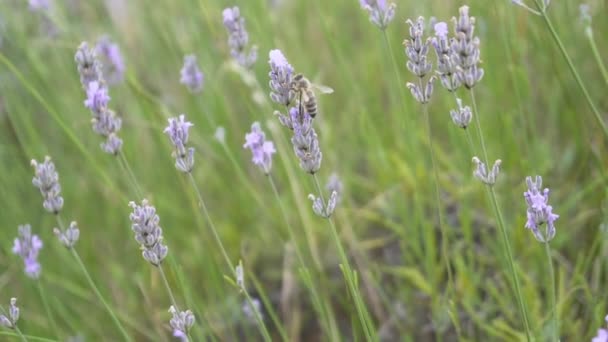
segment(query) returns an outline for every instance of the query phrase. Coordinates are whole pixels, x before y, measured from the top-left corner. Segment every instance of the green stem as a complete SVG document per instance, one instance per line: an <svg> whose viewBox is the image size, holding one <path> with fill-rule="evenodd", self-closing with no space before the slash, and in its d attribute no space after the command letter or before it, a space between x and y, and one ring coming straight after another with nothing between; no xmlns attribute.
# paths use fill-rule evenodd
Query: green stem
<svg viewBox="0 0 608 342"><path fill-rule="evenodd" d="M330 225L330 230L335 243L342 263L342 269L345 279L354 301L358 316L367 339L367 341L376 341L379 339L375 335L375 330L372 323L366 308L357 289L353 276L353 272L341 242L334 223L331 217L327 218ZM313 179L320 197L325 206L325 202L322 189L319 182L316 174L313 174Z"/></svg>
<svg viewBox="0 0 608 342"><path fill-rule="evenodd" d="M605 82L608 86L608 71L605 66L602 59L593 36L593 34L591 30L591 27L588 28L589 32L585 34L587 37L591 46L594 57L599 67Z"/></svg>
<svg viewBox="0 0 608 342"><path fill-rule="evenodd" d="M390 57L394 71L394 72L397 77L398 87L399 93L397 97L401 99L401 103L403 107L404 113L407 113L407 106L405 102L405 95L407 92L405 88L405 84L402 81L397 62L391 45L387 35L386 30L382 30L384 40L387 47L387 51L390 55ZM403 132L407 132L409 126L408 122L407 117L408 116L404 115L403 126Z"/></svg>
<svg viewBox="0 0 608 342"><path fill-rule="evenodd" d="M474 89L470 89L470 94L473 107L473 116L475 117L476 123L477 131L482 149L484 161L489 168L489 162L488 155L483 136L479 115L479 110L478 112L476 101Z"/></svg>
<svg viewBox="0 0 608 342"><path fill-rule="evenodd" d="M585 98L594 115L595 119L599 125L601 127L606 138L608 138L608 127L604 122L598 109L592 99L583 81L562 42L545 10L542 8L542 4L537 0L536 4L540 11L543 19L566 61L571 72L584 95Z"/></svg>
<svg viewBox="0 0 608 342"><path fill-rule="evenodd" d="M57 325L49 305L40 279L39 278L36 282L36 283L42 302L47 315L56 338L60 341L61 339Z"/></svg>
<svg viewBox="0 0 608 342"><path fill-rule="evenodd" d="M132 341L131 337L127 333L121 322L119 320L110 306L106 301L97 287L94 282L76 250L73 246L72 248L69 248L70 253L73 255L85 276L90 286L95 293L99 300L103 305L110 315L115 324L126 341ZM65 232L65 227L61 218L59 215L55 215L60 229Z"/></svg>
<svg viewBox="0 0 608 342"><path fill-rule="evenodd" d="M178 307L172 290L169 284L166 276L162 266L163 265L159 264L158 267L159 272L163 281L165 287L170 298L171 303L175 308L175 309L179 310L179 307Z"/></svg>
<svg viewBox="0 0 608 342"><path fill-rule="evenodd" d="M498 223L507 257L508 264L512 279L515 289L521 315L522 321L526 331L527 341L533 341L532 337L527 311L520 286L519 280L516 269L506 228L497 200L497 199L493 186L488 186L491 200Z"/></svg>
<svg viewBox="0 0 608 342"><path fill-rule="evenodd" d="M188 175L197 196L201 208L211 230L215 240L225 260L231 271L236 280L236 270L226 251L226 250L220 238L216 228L211 218L201 193L192 174L189 171ZM258 327L263 336L265 341L272 342L272 339L264 322L260 314L253 303L253 302L245 288L243 291L251 308L254 313L255 318L258 324Z"/></svg>
<svg viewBox="0 0 608 342"><path fill-rule="evenodd" d="M22 333L18 327L18 325L17 327L15 324L14 329L17 333L23 342L27 342L27 339Z"/></svg>
<svg viewBox="0 0 608 342"><path fill-rule="evenodd" d="M125 156L123 152L119 152L118 154L119 160L124 169L127 174L139 200L143 199L143 193L141 189L133 171Z"/></svg>
<svg viewBox="0 0 608 342"><path fill-rule="evenodd" d="M552 333L553 341L559 342L559 333L557 313L556 298L556 289L555 282L556 282L555 278L554 271L549 242L550 241L544 242L547 259L549 269L550 283L551 283L550 290L551 301L552 321L553 321L552 328Z"/></svg>
<svg viewBox="0 0 608 342"><path fill-rule="evenodd" d="M13 333L9 331L0 331L0 336L6 336L19 337L23 336L26 340L32 341L51 342L60 342L60 340L55 340L47 338L29 335L22 334L18 333Z"/></svg>
<svg viewBox="0 0 608 342"><path fill-rule="evenodd" d="M440 191L438 167L437 164L433 144L432 126L428 109L428 104L422 104L425 119L427 128L429 148L434 176L434 184L437 209L437 213L442 241L441 246L443 258L448 276L448 293L451 293L453 280L452 273L449 261L447 244L448 240L447 234L445 227L442 211ZM419 78L419 86L422 92L423 87L422 80L423 79Z"/></svg>

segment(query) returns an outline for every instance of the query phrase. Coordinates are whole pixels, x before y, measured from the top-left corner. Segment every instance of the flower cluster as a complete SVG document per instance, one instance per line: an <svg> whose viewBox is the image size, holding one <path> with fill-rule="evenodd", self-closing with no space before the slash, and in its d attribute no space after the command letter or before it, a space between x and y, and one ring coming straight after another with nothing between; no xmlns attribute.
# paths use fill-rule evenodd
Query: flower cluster
<svg viewBox="0 0 608 342"><path fill-rule="evenodd" d="M35 169L35 175L32 181L33 185L39 189L44 200L43 205L44 208L51 213L56 214L62 209L64 201L60 194L61 194L61 187L59 183L59 178L58 174L55 170L55 166L50 157L46 155L44 162L40 163L35 160L31 160L31 164Z"/></svg>
<svg viewBox="0 0 608 342"><path fill-rule="evenodd" d="M246 134L244 148L249 148L253 155L252 162L262 168L266 175L270 172L272 164L272 154L276 153L276 152L273 142L265 140L265 134L261 128L259 122L254 122L251 127L251 132Z"/></svg>
<svg viewBox="0 0 608 342"><path fill-rule="evenodd" d="M19 308L16 305L17 299L13 297L13 298L10 299L10 303L8 312L8 316L3 314L0 314L0 326L3 326L7 328L14 329L16 328L16 325L19 318L20 312Z"/></svg>
<svg viewBox="0 0 608 342"><path fill-rule="evenodd" d="M31 233L31 226L28 224L18 226L18 236L14 241L12 252L22 258L26 275L36 280L39 276L41 271L41 266L38 260L38 255L40 250L44 245L38 236Z"/></svg>
<svg viewBox="0 0 608 342"><path fill-rule="evenodd" d="M450 40L448 37L448 25L444 22L439 22L434 25L435 35L431 41L437 56L437 68L436 72L443 87L452 93L460 87L461 83L460 79L457 75L458 71L458 67L454 60L458 59L452 55L453 53Z"/></svg>
<svg viewBox="0 0 608 342"><path fill-rule="evenodd" d="M184 56L184 64L180 72L180 83L184 84L192 93L196 93L201 91L202 89L204 77L202 72L197 64L197 57L193 54Z"/></svg>
<svg viewBox="0 0 608 342"><path fill-rule="evenodd" d="M318 137L312 123L313 119L305 110L301 111L299 106L290 108L289 113L289 121L281 120L281 122L289 122L292 128L294 136L291 139L294 151L300 162L300 167L305 171L311 174L315 173L320 169L322 158L322 154L319 145Z"/></svg>
<svg viewBox="0 0 608 342"><path fill-rule="evenodd" d="M309 194L308 198L313 202L313 212L318 216L324 218L328 218L332 215L335 210L337 204L338 198L338 191L332 191L330 196L326 204L324 203L322 198L314 196L313 194Z"/></svg>
<svg viewBox="0 0 608 342"><path fill-rule="evenodd" d="M452 48L451 58L458 67L458 71L456 74L460 82L468 89L473 88L477 82L481 80L484 74L484 70L477 65L480 63L480 39L474 35L475 23L475 18L469 16L469 10L468 6L462 6L459 10L459 18L452 18L454 25L455 37L451 42L451 50Z"/></svg>
<svg viewBox="0 0 608 342"><path fill-rule="evenodd" d="M119 83L123 80L125 71L125 66L119 46L111 40L109 36L104 35L97 41L96 49L97 55L103 60L103 73L107 81L110 85Z"/></svg>
<svg viewBox="0 0 608 342"><path fill-rule="evenodd" d="M292 76L294 75L294 70L280 50L276 49L269 52L269 61L270 69L269 76L270 80L269 84L271 89L270 98L274 102L284 106L289 106L293 100L294 95L291 89Z"/></svg>
<svg viewBox="0 0 608 342"><path fill-rule="evenodd" d="M178 118L168 118L168 125L163 132L168 135L175 149L172 155L176 160L175 165L177 169L185 173L188 173L192 171L194 164L194 147L186 147L189 135L188 130L193 124L185 120L185 115L181 114Z"/></svg>
<svg viewBox="0 0 608 342"><path fill-rule="evenodd" d="M372 23L382 30L385 30L390 22L393 20L395 13L396 6L395 3L388 3L387 0L360 0L360 4L362 9L366 10L369 14L369 18Z"/></svg>
<svg viewBox="0 0 608 342"><path fill-rule="evenodd" d="M117 134L121 127L122 121L116 114L116 113L108 108L109 97L105 79L101 70L101 64L98 59L96 50L89 47L88 43L84 42L80 45L75 55L75 59L83 88L86 92L87 98L84 102L85 106L91 111L93 117L92 120L93 130L98 134L106 138L106 141L101 144L101 148L106 152L115 155L118 153L122 145L122 141Z"/></svg>
<svg viewBox="0 0 608 342"><path fill-rule="evenodd" d="M53 231L56 236L59 240L61 244L63 244L66 248L70 249L74 247L75 243L78 241L80 232L76 222L72 221L67 229L64 231L58 228L54 228Z"/></svg>
<svg viewBox="0 0 608 342"><path fill-rule="evenodd" d="M247 52L249 41L248 33L245 27L245 19L240 14L239 8L235 6L231 8L227 8L223 10L223 22L229 34L228 44L231 50L231 55L236 61L240 65L246 68L250 68L254 64L257 59L257 46L252 46Z"/></svg>
<svg viewBox="0 0 608 342"><path fill-rule="evenodd" d="M432 70L432 65L427 59L428 52L430 43L430 39L424 39L424 32L425 22L423 17L420 17L414 22L408 19L407 22L410 26L409 31L409 38L404 41L405 49L405 53L408 59L407 64L407 69L420 79L419 84L407 83L407 86L410 90L414 98L419 102L424 104L429 102L433 91L433 84L435 80L434 76L430 77L425 86L422 85L422 79Z"/></svg>
<svg viewBox="0 0 608 342"><path fill-rule="evenodd" d="M188 335L190 328L194 325L195 319L194 314L189 310L184 311L180 311L172 305L169 309L169 313L171 313L172 317L169 322L171 327L173 330L173 336L179 338L183 341L188 341Z"/></svg>
<svg viewBox="0 0 608 342"><path fill-rule="evenodd" d="M132 223L131 227L135 235L135 239L141 246L143 258L154 266L159 266L168 253L168 248L163 242L162 229L159 224L160 219L156 213L156 209L152 206L148 204L148 200L144 199L139 206L134 202L130 202L129 205L133 210L129 217Z"/></svg>
<svg viewBox="0 0 608 342"><path fill-rule="evenodd" d="M608 342L608 330L601 328L603 329L598 329L597 335L594 337L593 336L592 342ZM608 323L608 316L606 316L605 319L606 323Z"/></svg>
<svg viewBox="0 0 608 342"><path fill-rule="evenodd" d="M533 179L532 177L526 177L526 182L528 189L524 194L524 196L527 206L527 221L525 227L531 230L538 241L543 242L548 242L554 238L556 231L554 223L559 217L559 215L552 213L552 206L548 205L549 195L549 189L547 188L541 191L542 184L542 180L541 176L537 176ZM545 233L541 232L540 229L545 224Z"/></svg>
<svg viewBox="0 0 608 342"><path fill-rule="evenodd" d="M501 159L496 160L492 167L492 169L488 171L485 163L481 161L477 156L472 158L473 163L477 165L473 173L475 177L487 185L491 186L495 184L500 171Z"/></svg>
<svg viewBox="0 0 608 342"><path fill-rule="evenodd" d="M468 106L463 106L462 100L459 98L456 99L458 106L458 110L450 110L450 114L453 122L457 126L461 128L466 129L470 123L472 119L472 109Z"/></svg>

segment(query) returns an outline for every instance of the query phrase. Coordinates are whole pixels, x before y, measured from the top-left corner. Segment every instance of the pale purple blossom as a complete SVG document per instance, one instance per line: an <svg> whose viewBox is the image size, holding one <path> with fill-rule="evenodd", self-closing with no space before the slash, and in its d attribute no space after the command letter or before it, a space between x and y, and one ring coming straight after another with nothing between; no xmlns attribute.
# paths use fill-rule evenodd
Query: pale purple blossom
<svg viewBox="0 0 608 342"><path fill-rule="evenodd" d="M598 329L597 335L594 337L593 338L591 342L608 342L608 330L606 329ZM606 323L608 323L608 316L606 316L605 319Z"/></svg>
<svg viewBox="0 0 608 342"><path fill-rule="evenodd" d="M8 313L8 315L0 314L0 325L10 329L15 329L20 315L20 309L16 305L17 299L13 297L10 299L10 303Z"/></svg>
<svg viewBox="0 0 608 342"><path fill-rule="evenodd" d="M173 336L178 338L182 341L188 341L188 333L191 328L194 324L195 320L194 314L189 310L184 311L180 311L172 305L169 310L172 316L170 320L170 325L173 330Z"/></svg>
<svg viewBox="0 0 608 342"><path fill-rule="evenodd" d="M245 144L242 146L251 150L253 156L252 158L252 162L262 168L263 172L267 174L270 172L272 164L272 156L276 151L274 145L271 141L266 141L265 134L261 128L259 122L254 122L251 127L251 132L245 135Z"/></svg>
<svg viewBox="0 0 608 342"><path fill-rule="evenodd" d="M168 119L169 124L168 125L163 132L168 135L174 147L173 157L176 159L175 167L179 170L186 173L190 172L193 168L194 164L194 148L185 146L188 140L188 130L193 124L185 120L185 115L181 114L178 118L172 118Z"/></svg>
<svg viewBox="0 0 608 342"><path fill-rule="evenodd" d="M88 42L82 42L79 46L74 57L80 77L82 88L86 91L88 90L88 86L90 82L96 81L102 84L104 83L101 64L98 59L95 49L89 47Z"/></svg>
<svg viewBox="0 0 608 342"><path fill-rule="evenodd" d="M372 23L382 30L385 30L390 22L393 20L395 13L396 6L395 3L391 2L390 3L386 0L360 0L361 7L369 13L370 18L369 18Z"/></svg>
<svg viewBox="0 0 608 342"><path fill-rule="evenodd" d="M273 102L280 104L284 106L289 106L293 99L293 93L291 90L292 77L294 73L294 70L280 50L274 49L269 52L269 64L271 69L269 75L270 80L269 85L271 89L270 97Z"/></svg>
<svg viewBox="0 0 608 342"><path fill-rule="evenodd" d="M38 236L31 233L31 226L28 224L18 226L18 236L14 241L12 252L21 257L24 263L25 274L31 278L36 279L40 276L41 266L38 260L38 256L40 249L44 246L41 240Z"/></svg>
<svg viewBox="0 0 608 342"><path fill-rule="evenodd" d="M72 221L67 229L64 231L58 228L53 228L53 232L59 240L62 245L69 249L73 248L76 242L78 241L80 232L76 222Z"/></svg>
<svg viewBox="0 0 608 342"><path fill-rule="evenodd" d="M159 266L168 253L168 248L163 242L162 229L159 224L160 219L156 213L156 209L151 206L145 198L139 206L134 202L130 202L129 205L134 211L128 216L132 224L131 229L135 234L136 241L140 244L142 251L142 255L146 261L150 262L153 266Z"/></svg>
<svg viewBox="0 0 608 342"><path fill-rule="evenodd" d="M103 73L109 84L116 84L121 82L124 78L125 66L119 46L108 37L110 36L102 36L98 41L96 48L97 55L102 59L103 69Z"/></svg>
<svg viewBox="0 0 608 342"><path fill-rule="evenodd" d="M192 93L196 93L201 91L202 89L204 77L197 63L197 57L193 54L184 56L184 63L182 68L180 72L180 83L184 84Z"/></svg>
<svg viewBox="0 0 608 342"><path fill-rule="evenodd" d="M235 59L237 63L245 68L249 68L254 64L257 59L257 48L255 45L248 49L249 41L249 36L245 26L245 19L241 17L239 8L235 6L235 7L224 9L222 13L224 26L225 26L229 34L229 38L228 43L231 50L231 56Z"/></svg>
<svg viewBox="0 0 608 342"><path fill-rule="evenodd" d="M49 10L51 5L51 4L50 0L29 0L29 10L33 12L45 12Z"/></svg>
<svg viewBox="0 0 608 342"><path fill-rule="evenodd" d="M496 183L498 176L500 172L500 167L502 162L500 159L496 160L490 170L487 169L486 163L482 162L478 157L475 156L471 159L476 166L473 175L478 179L487 185L492 186Z"/></svg>
<svg viewBox="0 0 608 342"><path fill-rule="evenodd" d="M537 176L533 179L532 177L526 177L526 183L529 189L523 194L527 205L527 221L525 227L531 230L538 241L543 242L548 242L554 238L556 231L554 223L559 217L559 215L552 213L552 206L548 204L549 198L549 189L547 188L541 190L542 184L542 180L541 176ZM545 232L541 232L542 226L545 226Z"/></svg>
<svg viewBox="0 0 608 342"><path fill-rule="evenodd" d="M107 109L107 106L110 99L107 88L102 84L98 81L92 81L91 83L90 81L86 90L87 94L87 98L84 102L84 105L93 112L98 114Z"/></svg>
<svg viewBox="0 0 608 342"><path fill-rule="evenodd" d="M32 181L33 185L39 189L44 200L43 205L44 208L51 213L56 214L63 208L63 199L61 196L61 187L59 183L59 176L55 169L55 166L50 157L46 156L44 162L40 163L35 160L31 160L31 164L35 169L35 175Z"/></svg>

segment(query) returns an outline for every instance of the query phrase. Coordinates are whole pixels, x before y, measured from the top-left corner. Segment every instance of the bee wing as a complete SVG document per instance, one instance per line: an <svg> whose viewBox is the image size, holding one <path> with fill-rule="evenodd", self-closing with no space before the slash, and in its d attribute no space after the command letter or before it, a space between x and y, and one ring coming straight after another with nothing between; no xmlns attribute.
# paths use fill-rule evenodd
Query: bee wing
<svg viewBox="0 0 608 342"><path fill-rule="evenodd" d="M312 86L321 93L324 94L330 94L334 92L334 90L330 87L324 85L314 84L313 82Z"/></svg>

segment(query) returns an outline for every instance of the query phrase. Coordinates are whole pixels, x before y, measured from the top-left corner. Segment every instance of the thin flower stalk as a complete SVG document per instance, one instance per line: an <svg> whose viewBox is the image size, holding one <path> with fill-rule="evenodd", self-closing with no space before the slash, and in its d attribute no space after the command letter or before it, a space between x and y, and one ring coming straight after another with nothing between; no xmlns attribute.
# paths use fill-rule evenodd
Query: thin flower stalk
<svg viewBox="0 0 608 342"><path fill-rule="evenodd" d="M582 92L588 104L594 115L597 124L601 127L606 139L608 139L608 127L602 118L602 115L592 98L586 86L566 49L562 41L554 27L552 22L547 13L547 7L541 0L534 0L535 4L552 36L565 60L575 80Z"/></svg>
<svg viewBox="0 0 608 342"><path fill-rule="evenodd" d="M603 60L599 51L594 37L592 25L592 18L590 6L589 4L582 4L579 6L580 10L580 16L581 21L584 26L584 34L588 41L592 50L594 57L606 84L608 85L608 71L605 66Z"/></svg>

